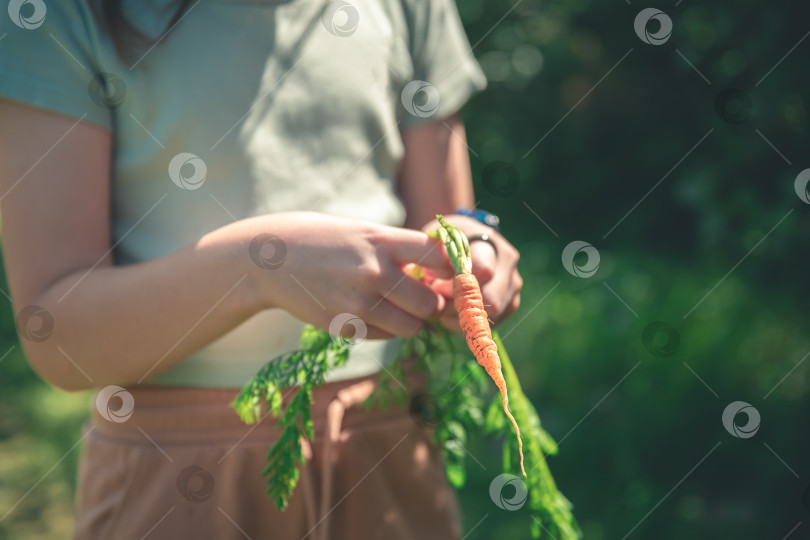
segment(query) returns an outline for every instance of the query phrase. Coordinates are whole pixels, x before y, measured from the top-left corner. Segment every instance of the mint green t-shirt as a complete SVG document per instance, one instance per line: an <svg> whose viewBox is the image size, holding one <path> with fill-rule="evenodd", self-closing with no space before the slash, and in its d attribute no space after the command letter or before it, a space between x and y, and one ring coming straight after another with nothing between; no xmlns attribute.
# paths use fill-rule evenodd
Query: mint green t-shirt
<svg viewBox="0 0 810 540"><path fill-rule="evenodd" d="M114 137L111 214L115 263L122 266L164 256L235 220L268 213L309 210L397 226L404 222L404 208L396 193L396 170L404 151L400 131L456 112L474 92L485 88L485 78L472 55L452 0L239 0L200 0L164 36L170 0L125 1L130 20L143 32L158 39L155 47L140 49L127 62L118 57L110 39L82 0L11 0L7 16L0 11L0 97L93 123L111 131ZM152 378L151 382L203 386L241 386L269 359L296 347L303 324L281 309L263 311L167 371ZM331 380L371 374L392 356L392 342L367 341L352 351L348 364L331 374Z"/></svg>

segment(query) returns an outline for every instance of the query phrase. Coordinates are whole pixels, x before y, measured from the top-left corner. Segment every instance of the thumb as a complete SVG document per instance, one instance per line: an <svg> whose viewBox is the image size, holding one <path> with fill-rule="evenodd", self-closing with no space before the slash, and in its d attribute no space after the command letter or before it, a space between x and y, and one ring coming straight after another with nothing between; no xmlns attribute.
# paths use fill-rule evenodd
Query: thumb
<svg viewBox="0 0 810 540"><path fill-rule="evenodd" d="M410 263L416 264L431 271L432 277L448 279L452 278L455 274L444 247L440 240L428 236L422 232L399 229L395 239L390 243L391 255L398 263L404 266Z"/></svg>

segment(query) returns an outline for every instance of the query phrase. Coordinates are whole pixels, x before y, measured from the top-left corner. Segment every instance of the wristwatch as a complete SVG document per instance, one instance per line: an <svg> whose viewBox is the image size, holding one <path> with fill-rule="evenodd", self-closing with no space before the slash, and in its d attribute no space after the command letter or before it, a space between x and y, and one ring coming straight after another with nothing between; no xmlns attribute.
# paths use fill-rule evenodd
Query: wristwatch
<svg viewBox="0 0 810 540"><path fill-rule="evenodd" d="M499 217L487 211L475 208L474 209L460 208L453 213L472 218L490 227L500 233L499 225L500 221Z"/></svg>

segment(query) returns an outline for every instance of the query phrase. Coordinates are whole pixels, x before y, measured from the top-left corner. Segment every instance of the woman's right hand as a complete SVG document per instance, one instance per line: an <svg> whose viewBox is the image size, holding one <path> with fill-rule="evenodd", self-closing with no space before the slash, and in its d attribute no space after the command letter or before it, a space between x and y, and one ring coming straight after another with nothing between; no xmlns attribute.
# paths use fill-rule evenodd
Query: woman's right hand
<svg viewBox="0 0 810 540"><path fill-rule="evenodd" d="M260 216L235 223L248 246L247 253L253 263L253 283L263 307L284 309L297 318L326 330L335 316L347 312L359 317L368 327L367 337L372 339L417 335L425 320L437 319L446 305L443 296L406 274L402 267L410 263L416 263L432 271L437 277L452 278L453 269L440 242L421 232L310 212L290 212Z"/></svg>
<svg viewBox="0 0 810 540"><path fill-rule="evenodd" d="M423 233L311 213L282 213L241 220L211 232L192 244L141 263L114 265L110 213L111 160L114 144L111 132L76 119L0 99L0 193L2 201L3 251L21 344L32 367L51 383L68 390L141 383L171 368L266 308L281 308L302 320L328 330L334 316L348 311L365 321L370 339L417 333L424 319L435 317L446 303L437 293L403 274L402 265L415 261L446 277L452 271L442 247Z"/></svg>

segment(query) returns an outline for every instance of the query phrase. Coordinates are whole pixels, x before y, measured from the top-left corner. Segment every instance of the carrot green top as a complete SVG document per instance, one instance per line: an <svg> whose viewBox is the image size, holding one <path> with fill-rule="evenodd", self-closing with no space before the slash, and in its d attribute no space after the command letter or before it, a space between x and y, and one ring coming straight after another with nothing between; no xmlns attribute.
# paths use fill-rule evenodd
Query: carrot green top
<svg viewBox="0 0 810 540"><path fill-rule="evenodd" d="M431 235L439 237L445 245L447 252L456 274L470 274L472 271L472 263L468 239L459 229L445 221L442 215L436 215L437 219L441 226Z"/></svg>

